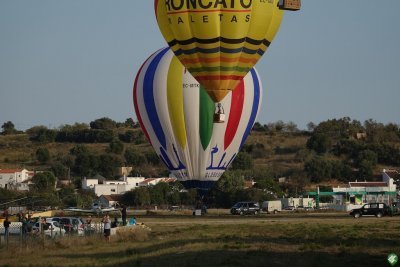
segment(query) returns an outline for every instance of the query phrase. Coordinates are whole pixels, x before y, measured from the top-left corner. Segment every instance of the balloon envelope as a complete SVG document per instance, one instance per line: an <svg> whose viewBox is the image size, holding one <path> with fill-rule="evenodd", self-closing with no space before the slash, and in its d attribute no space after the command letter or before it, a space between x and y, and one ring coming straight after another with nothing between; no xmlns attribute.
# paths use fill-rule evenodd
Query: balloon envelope
<svg viewBox="0 0 400 267"><path fill-rule="evenodd" d="M169 48L165 48L158 51L148 58L139 71L134 82L133 95L134 105L137 118L144 133L158 155L174 176L189 188L197 188L206 189L211 187L220 177L232 162L244 143L254 123L261 104L261 84L256 70L252 69L249 73L239 84L237 89L228 95L222 102L226 117L226 124L213 124L213 118L215 105L204 89L182 65Z"/></svg>
<svg viewBox="0 0 400 267"><path fill-rule="evenodd" d="M278 4L279 0L209 0L205 1L197 0L155 0L155 13L160 30L168 44L178 58L189 71L206 89L208 93L215 102L220 102L230 91L235 89L241 80L251 69L265 52L272 41L278 30L283 16L283 11L279 9Z"/></svg>

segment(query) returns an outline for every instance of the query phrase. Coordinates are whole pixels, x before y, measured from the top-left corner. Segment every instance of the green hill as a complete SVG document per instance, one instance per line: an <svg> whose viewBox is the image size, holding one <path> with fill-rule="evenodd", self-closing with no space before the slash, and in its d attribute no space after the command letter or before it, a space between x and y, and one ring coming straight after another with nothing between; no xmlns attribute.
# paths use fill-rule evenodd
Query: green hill
<svg viewBox="0 0 400 267"><path fill-rule="evenodd" d="M247 179L259 180L286 177L299 187L303 188L313 183L336 184L356 179L375 180L383 168L400 168L400 133L399 126L395 124L383 124L370 120L362 123L346 118L324 121L317 125L310 125L309 131L301 131L292 123L277 122L266 125L256 124L228 174L238 174ZM90 177L98 173L108 178L119 177L114 167L127 166L134 167L133 173L149 177L168 175L168 171L162 164L145 138L138 124L129 119L122 124L107 118L102 118L86 124L65 125L57 129L51 129L41 126L34 127L23 132L19 132L11 127L9 122L3 124L3 132L0 136L0 168L26 168L30 170L51 170L60 179L65 179L70 176L80 179L85 176Z"/></svg>

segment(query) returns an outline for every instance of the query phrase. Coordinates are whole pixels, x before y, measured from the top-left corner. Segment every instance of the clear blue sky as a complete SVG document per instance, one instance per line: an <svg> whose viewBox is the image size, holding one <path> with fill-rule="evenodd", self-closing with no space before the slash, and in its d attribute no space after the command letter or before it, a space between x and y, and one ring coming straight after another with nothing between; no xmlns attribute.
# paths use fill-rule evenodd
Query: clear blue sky
<svg viewBox="0 0 400 267"><path fill-rule="evenodd" d="M44 125L52 128L77 122L88 122L103 117L109 117L119 122L131 117L136 120L132 102L132 86L135 75L143 61L153 52L166 45L158 29L154 15L153 0L0 0L0 124L11 120L20 131L36 125ZM321 1L303 0L302 12L286 12L279 32L268 52L256 66L264 84L263 106L258 121L264 123L282 120L286 122L292 121L304 129L309 121L317 123L325 120L347 116L362 121L370 118L383 123L400 123L400 4L399 0L377 1L356 0L348 1Z"/></svg>

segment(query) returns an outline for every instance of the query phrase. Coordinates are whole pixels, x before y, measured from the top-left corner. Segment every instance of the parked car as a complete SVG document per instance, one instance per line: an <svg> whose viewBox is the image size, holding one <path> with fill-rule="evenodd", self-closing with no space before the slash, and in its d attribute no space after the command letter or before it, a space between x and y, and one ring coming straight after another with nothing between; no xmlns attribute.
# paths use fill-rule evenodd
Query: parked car
<svg viewBox="0 0 400 267"><path fill-rule="evenodd" d="M252 214L256 215L260 213L260 208L258 203L252 202L238 202L232 207L230 211L233 215L237 214L239 215Z"/></svg>
<svg viewBox="0 0 400 267"><path fill-rule="evenodd" d="M51 237L62 236L64 235L66 231L60 226L58 222L54 221L50 222L47 222L42 225L38 222L35 223L32 227L32 233L36 233L37 234L41 233L42 229L45 236Z"/></svg>
<svg viewBox="0 0 400 267"><path fill-rule="evenodd" d="M60 217L48 217L47 219L46 217L46 222L50 222L54 221L59 223L61 219Z"/></svg>
<svg viewBox="0 0 400 267"><path fill-rule="evenodd" d="M84 222L81 218L77 217L55 217L51 218L47 218L50 219L53 221L58 221L59 224L63 227L66 232L67 233L71 234L74 233L80 235L84 235L85 232L84 231L85 226Z"/></svg>
<svg viewBox="0 0 400 267"><path fill-rule="evenodd" d="M384 203L370 203L364 205L360 208L358 209L354 209L350 211L350 215L354 217L354 218L358 218L362 216L375 216L379 218L383 216L391 215L391 213L389 207Z"/></svg>

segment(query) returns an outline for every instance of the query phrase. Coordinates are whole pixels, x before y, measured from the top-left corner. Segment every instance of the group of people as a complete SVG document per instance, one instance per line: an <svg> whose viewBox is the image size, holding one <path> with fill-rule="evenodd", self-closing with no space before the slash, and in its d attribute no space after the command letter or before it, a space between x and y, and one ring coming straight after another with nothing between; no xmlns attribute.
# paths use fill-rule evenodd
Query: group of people
<svg viewBox="0 0 400 267"><path fill-rule="evenodd" d="M119 225L123 226L127 226L127 207L122 205L121 212L122 222L118 222L118 217L115 217L113 221L111 221L110 216L107 214L104 216L101 222L103 223L104 234L106 241L110 241L111 229L119 226ZM17 214L18 221L22 223L22 233L25 234L30 232L29 226L33 225L34 223L31 218L31 214L24 214L22 211ZM9 233L9 228L11 224L9 217L6 211L6 216L3 224L5 231L5 236L8 237ZM129 221L129 225L136 225L136 218L132 217ZM86 225L91 225L92 219L90 215L86 220Z"/></svg>
<svg viewBox="0 0 400 267"><path fill-rule="evenodd" d="M102 220L104 232L104 234L106 241L110 241L111 229L111 228L115 228L119 226L120 222L118 221L118 217L114 217L114 221L111 221L111 220L108 214L106 214L103 218ZM121 212L122 222L122 226L126 226L127 224L127 208L126 206L122 206ZM135 225L136 223L136 218L134 217L132 217L129 222L129 225Z"/></svg>
<svg viewBox="0 0 400 267"><path fill-rule="evenodd" d="M21 210L17 215L18 222L21 222L22 224L22 233L25 234L29 233L31 230L31 226L34 223L31 218L31 214L24 214ZM3 213L3 215L5 218L3 222L4 231L4 235L7 240L8 238L10 233L10 229L11 223L10 217L7 210L6 209Z"/></svg>

